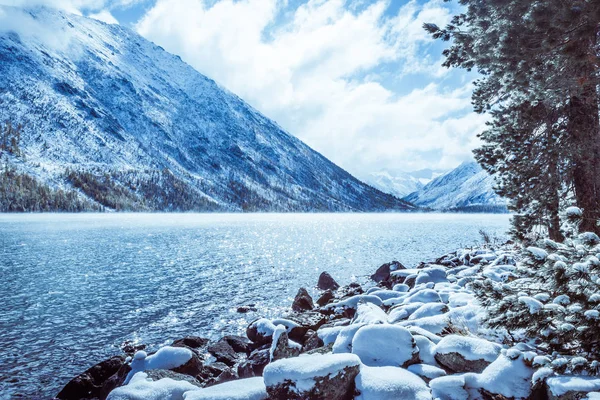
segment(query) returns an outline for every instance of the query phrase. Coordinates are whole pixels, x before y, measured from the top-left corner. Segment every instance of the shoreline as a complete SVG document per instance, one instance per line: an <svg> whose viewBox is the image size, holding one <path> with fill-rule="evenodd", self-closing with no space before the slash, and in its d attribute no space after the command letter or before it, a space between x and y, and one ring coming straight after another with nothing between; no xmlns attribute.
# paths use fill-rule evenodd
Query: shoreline
<svg viewBox="0 0 600 400"><path fill-rule="evenodd" d="M167 388L183 399L284 399L288 398L377 399L381 387L393 388L401 398L454 399L457 393L468 396L475 392L481 398L572 399L580 388L571 384L569 391L558 395L553 379L564 378L545 371L544 380L535 374L546 367L539 359L545 357L530 343L503 343L500 332L483 327L483 314L468 286L473 280L487 278L499 281L509 278L516 263L514 245L504 244L458 250L410 269L395 261L382 265L371 276L373 286L365 290L360 284L352 283L342 287L326 272L322 273L317 284L321 296L313 300L304 288L300 288L289 313L274 319L258 318L249 324L245 336L227 335L216 341L191 336L180 339L152 354L146 354L143 345L124 344L123 354L101 362L69 382L55 398L64 400L90 398L117 400L137 399L136 393ZM510 397L504 387L507 378L518 393ZM600 380L586 377L585 384L600 386ZM503 364L504 373L493 375L496 364ZM237 310L242 313L255 310L250 304ZM397 378L399 373L406 374L400 382Z"/></svg>

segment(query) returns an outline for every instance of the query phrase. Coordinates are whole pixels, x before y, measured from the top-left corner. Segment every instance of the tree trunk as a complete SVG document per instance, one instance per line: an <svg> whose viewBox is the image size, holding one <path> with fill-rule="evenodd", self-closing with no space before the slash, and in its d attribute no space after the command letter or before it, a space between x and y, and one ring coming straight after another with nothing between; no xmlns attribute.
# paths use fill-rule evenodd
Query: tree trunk
<svg viewBox="0 0 600 400"><path fill-rule="evenodd" d="M574 150L572 156L574 166L573 179L577 204L583 211L583 219L580 229L600 234L600 230L597 223L600 218L600 122L598 116L598 100L595 85L589 85L582 92L580 96L572 96L570 100L569 121L569 132L574 142Z"/></svg>

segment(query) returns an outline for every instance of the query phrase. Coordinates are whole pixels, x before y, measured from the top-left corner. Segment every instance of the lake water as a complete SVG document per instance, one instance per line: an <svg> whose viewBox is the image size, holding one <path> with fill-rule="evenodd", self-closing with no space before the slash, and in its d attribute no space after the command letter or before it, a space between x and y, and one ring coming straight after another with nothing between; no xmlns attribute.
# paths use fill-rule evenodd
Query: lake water
<svg viewBox="0 0 600 400"><path fill-rule="evenodd" d="M355 280L362 282L383 263L398 259L408 267L450 251L481 242L480 228L500 238L509 227L509 215L423 214L82 214L0 215L0 398L51 398L71 378L96 363L119 352L119 345L128 339L143 342L153 348L189 334L217 338L226 333L243 333L248 321L258 316L275 316L287 311L299 286L306 286L312 293L319 274L326 270L343 285ZM256 303L259 312L238 315L236 307Z"/></svg>

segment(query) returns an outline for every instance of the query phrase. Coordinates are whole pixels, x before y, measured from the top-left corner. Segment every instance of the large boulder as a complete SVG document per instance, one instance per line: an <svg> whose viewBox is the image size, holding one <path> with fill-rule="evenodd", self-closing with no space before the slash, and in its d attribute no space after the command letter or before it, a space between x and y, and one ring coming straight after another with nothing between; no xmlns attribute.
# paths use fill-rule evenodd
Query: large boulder
<svg viewBox="0 0 600 400"><path fill-rule="evenodd" d="M258 346L271 343L273 333L275 329L275 325L269 320L265 318L259 318L259 319L252 321L248 326L246 330L246 335L254 344Z"/></svg>
<svg viewBox="0 0 600 400"><path fill-rule="evenodd" d="M325 272L322 272L319 277L317 287L322 290L330 290L334 291L338 289L339 289L340 286L329 273Z"/></svg>
<svg viewBox="0 0 600 400"><path fill-rule="evenodd" d="M305 288L300 288L297 293L292 305L292 310L296 312L300 312L312 310L314 307L313 300Z"/></svg>
<svg viewBox="0 0 600 400"><path fill-rule="evenodd" d="M277 399L298 400L302 399L321 400L345 400L353 397L355 386L355 377L359 374L360 359L352 354L312 354L276 361L268 365L264 371L264 381L270 398Z"/></svg>
<svg viewBox="0 0 600 400"><path fill-rule="evenodd" d="M497 358L501 350L501 346L480 338L458 335L447 335L434 347L434 356L436 360L441 366L454 373L471 372L480 373Z"/></svg>
<svg viewBox="0 0 600 400"><path fill-rule="evenodd" d="M60 391L56 397L63 400L96 399L105 399L112 390L122 384L131 368L125 364L125 358L121 356L116 356L95 365L73 379Z"/></svg>
<svg viewBox="0 0 600 400"><path fill-rule="evenodd" d="M406 328L395 325L381 324L364 326L355 333L352 342L352 353L357 354L364 365L371 366L386 366L405 367L419 362L418 354L419 350L414 339L411 334Z"/></svg>
<svg viewBox="0 0 600 400"><path fill-rule="evenodd" d="M429 388L423 380L416 375L404 369L396 367L372 367L362 366L360 372L356 378L356 389L360 394L354 399L359 400L396 400L400 399L423 400L432 400Z"/></svg>

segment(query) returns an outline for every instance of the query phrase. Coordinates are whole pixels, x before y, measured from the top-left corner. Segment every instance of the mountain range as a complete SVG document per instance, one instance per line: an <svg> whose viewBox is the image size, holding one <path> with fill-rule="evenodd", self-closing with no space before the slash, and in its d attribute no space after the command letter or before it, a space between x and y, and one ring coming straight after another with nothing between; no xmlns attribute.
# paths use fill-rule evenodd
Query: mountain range
<svg viewBox="0 0 600 400"><path fill-rule="evenodd" d="M497 195L494 190L494 178L481 168L478 163L473 161L463 163L453 170L435 178L418 190L403 198L406 200L421 207L441 211L484 212L507 212L506 200Z"/></svg>
<svg viewBox="0 0 600 400"><path fill-rule="evenodd" d="M384 193L360 181L293 136L238 97L171 54L126 28L47 8L26 9L0 6L0 120L23 126L10 149L0 147L0 158L5 167L0 184L11 185L0 197L0 211L86 210L90 209L168 211L355 211L413 210L414 206L396 196Z"/></svg>
<svg viewBox="0 0 600 400"><path fill-rule="evenodd" d="M427 169L416 171L408 172L383 169L377 172L372 173L362 177L363 181L382 191L393 195L397 197L402 198L412 193L421 189L433 179L445 173L446 171Z"/></svg>

